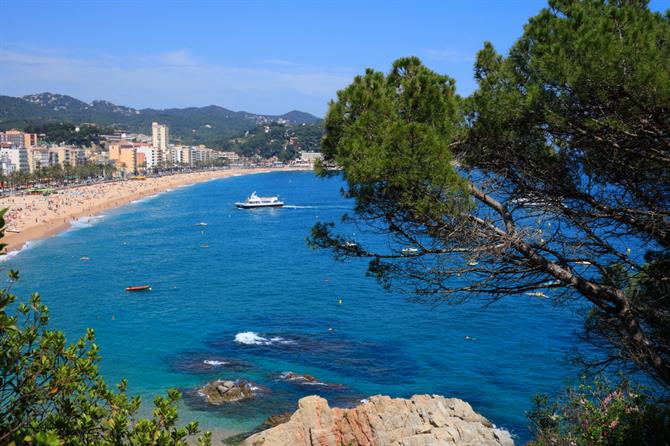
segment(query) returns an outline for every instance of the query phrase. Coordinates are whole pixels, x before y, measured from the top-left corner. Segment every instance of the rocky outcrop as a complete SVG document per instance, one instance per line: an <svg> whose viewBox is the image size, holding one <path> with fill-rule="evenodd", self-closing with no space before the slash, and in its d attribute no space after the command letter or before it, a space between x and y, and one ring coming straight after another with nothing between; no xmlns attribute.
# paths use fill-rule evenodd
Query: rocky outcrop
<svg viewBox="0 0 670 446"><path fill-rule="evenodd" d="M254 386L251 382L242 380L233 381L215 380L198 389L198 394L204 397L208 403L216 405L253 398L254 394L253 392Z"/></svg>
<svg viewBox="0 0 670 446"><path fill-rule="evenodd" d="M298 374L290 371L288 372L283 372L279 377L286 380L295 381L302 381L312 383L321 383L314 376L307 374Z"/></svg>
<svg viewBox="0 0 670 446"><path fill-rule="evenodd" d="M317 396L309 396L300 400L298 409L287 422L253 435L241 443L246 446L343 446L463 446L467 445L496 446L514 446L510 433L494 427L487 419L473 411L470 405L462 400L432 395L417 395L409 399L394 399L384 396L372 396L368 402L351 409L330 408L326 400Z"/></svg>

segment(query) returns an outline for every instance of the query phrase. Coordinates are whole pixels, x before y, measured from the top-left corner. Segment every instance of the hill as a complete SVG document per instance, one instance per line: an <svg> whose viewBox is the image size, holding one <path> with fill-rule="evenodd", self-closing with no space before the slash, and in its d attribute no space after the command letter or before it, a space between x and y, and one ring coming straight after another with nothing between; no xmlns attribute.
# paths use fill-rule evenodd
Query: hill
<svg viewBox="0 0 670 446"><path fill-rule="evenodd" d="M261 124L276 122L284 122L291 125L319 124L322 120L308 113L294 110L282 115L262 115L245 112L237 112L215 105L200 107L162 109L138 109L114 104L108 101L98 100L88 103L66 95L47 93L41 93L20 97L4 96L0 95L0 130L59 122L75 124L90 123L140 133L151 134L151 122L157 121L166 124L170 127L172 138L187 144L204 144L221 147L226 141Z"/></svg>

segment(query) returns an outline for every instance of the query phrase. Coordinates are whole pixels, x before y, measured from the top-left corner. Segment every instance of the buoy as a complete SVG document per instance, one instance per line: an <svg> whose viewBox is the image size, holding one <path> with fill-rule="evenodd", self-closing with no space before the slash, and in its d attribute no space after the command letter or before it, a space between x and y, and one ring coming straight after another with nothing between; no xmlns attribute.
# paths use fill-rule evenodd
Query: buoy
<svg viewBox="0 0 670 446"><path fill-rule="evenodd" d="M343 302L344 301L340 298L338 301L338 305L339 303L341 305Z"/></svg>

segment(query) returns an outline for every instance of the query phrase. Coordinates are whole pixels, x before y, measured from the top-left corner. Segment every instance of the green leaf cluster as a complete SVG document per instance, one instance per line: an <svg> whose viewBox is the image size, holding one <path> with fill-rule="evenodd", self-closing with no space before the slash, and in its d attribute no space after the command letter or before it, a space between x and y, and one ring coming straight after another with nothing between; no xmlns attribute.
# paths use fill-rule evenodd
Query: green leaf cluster
<svg viewBox="0 0 670 446"><path fill-rule="evenodd" d="M568 389L562 397L552 400L545 395L536 396L532 409L528 413L535 439L528 446L652 446L670 444L670 411L666 406L660 405L644 393L644 389L634 388L624 379L615 386L603 379L598 379L589 384L583 383L576 387Z"/></svg>

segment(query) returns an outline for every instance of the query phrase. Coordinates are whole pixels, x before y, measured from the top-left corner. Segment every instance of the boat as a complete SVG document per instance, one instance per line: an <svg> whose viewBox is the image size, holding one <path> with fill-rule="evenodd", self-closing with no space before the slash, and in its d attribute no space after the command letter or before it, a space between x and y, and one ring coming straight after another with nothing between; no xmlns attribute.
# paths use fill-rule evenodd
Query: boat
<svg viewBox="0 0 670 446"><path fill-rule="evenodd" d="M204 222L198 222L200 223L196 223L195 226L208 226L208 223Z"/></svg>
<svg viewBox="0 0 670 446"><path fill-rule="evenodd" d="M246 209L258 208L269 207L281 207L285 204L276 196L260 197L254 192L243 202L236 202L235 204L237 208Z"/></svg>
<svg viewBox="0 0 670 446"><path fill-rule="evenodd" d="M129 292L144 291L152 290L150 285L139 285L137 286L128 286L125 290Z"/></svg>

